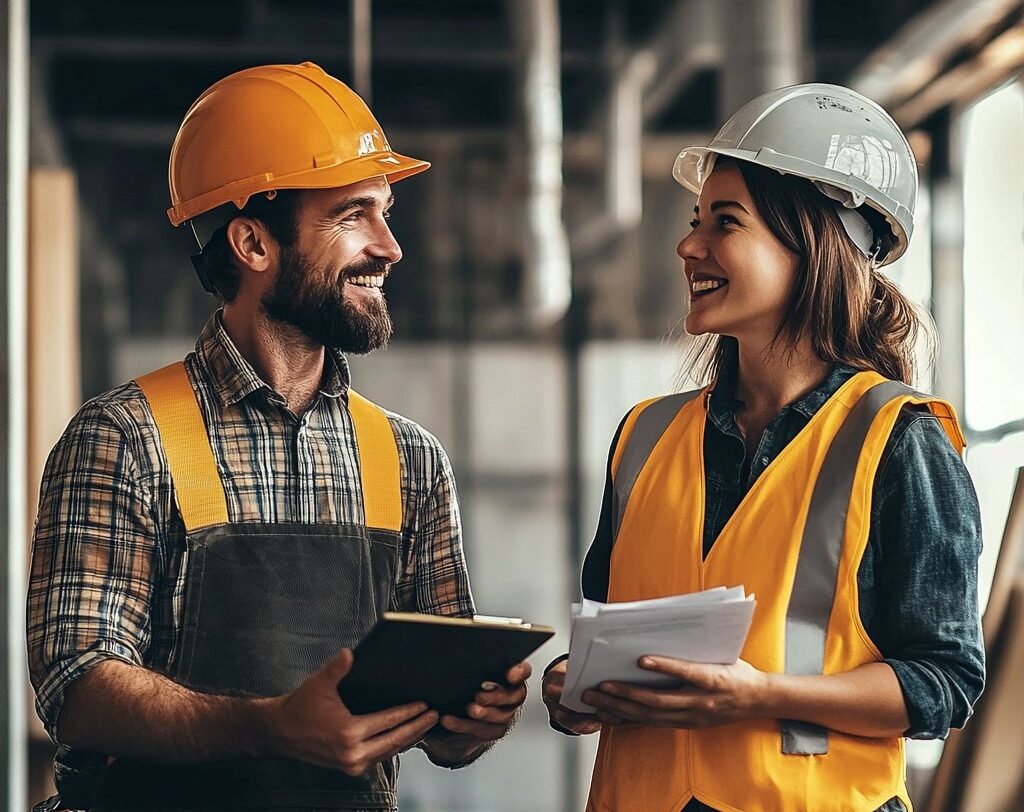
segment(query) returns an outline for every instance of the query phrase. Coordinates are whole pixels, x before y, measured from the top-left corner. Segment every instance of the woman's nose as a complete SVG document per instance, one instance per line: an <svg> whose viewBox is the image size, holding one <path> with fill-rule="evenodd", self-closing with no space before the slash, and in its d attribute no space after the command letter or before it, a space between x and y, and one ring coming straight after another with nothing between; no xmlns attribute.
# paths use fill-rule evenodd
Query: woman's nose
<svg viewBox="0 0 1024 812"><path fill-rule="evenodd" d="M683 237L681 241L677 244L676 252L679 257L684 260L697 260L705 258L707 254L706 247L703 242L698 233L698 229L693 229L690 233Z"/></svg>

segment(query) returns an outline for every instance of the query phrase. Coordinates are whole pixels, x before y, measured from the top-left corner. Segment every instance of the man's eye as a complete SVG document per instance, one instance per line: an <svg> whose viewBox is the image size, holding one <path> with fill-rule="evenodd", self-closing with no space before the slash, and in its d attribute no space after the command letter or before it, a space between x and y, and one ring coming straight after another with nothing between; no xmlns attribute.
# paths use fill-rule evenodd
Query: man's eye
<svg viewBox="0 0 1024 812"><path fill-rule="evenodd" d="M386 220L390 220L392 215L390 210L383 212L383 218Z"/></svg>

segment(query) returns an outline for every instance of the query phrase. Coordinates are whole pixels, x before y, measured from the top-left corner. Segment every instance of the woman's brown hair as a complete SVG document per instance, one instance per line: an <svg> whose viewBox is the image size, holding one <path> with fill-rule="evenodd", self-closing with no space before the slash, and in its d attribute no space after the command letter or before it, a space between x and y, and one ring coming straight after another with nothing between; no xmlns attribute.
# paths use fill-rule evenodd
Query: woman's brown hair
<svg viewBox="0 0 1024 812"><path fill-rule="evenodd" d="M820 360L878 372L891 379L913 384L916 371L915 352L919 334L932 338L924 318L894 283L873 268L871 262L848 237L833 203L806 179L780 173L749 162L720 157L715 168L734 162L740 171L758 211L772 233L784 245L800 257L796 289L771 347L792 346L806 337ZM715 379L725 359L735 353L735 340L724 336L714 336L696 344L688 363L690 375L701 381ZM867 215L876 233L886 230L881 216L870 210Z"/></svg>

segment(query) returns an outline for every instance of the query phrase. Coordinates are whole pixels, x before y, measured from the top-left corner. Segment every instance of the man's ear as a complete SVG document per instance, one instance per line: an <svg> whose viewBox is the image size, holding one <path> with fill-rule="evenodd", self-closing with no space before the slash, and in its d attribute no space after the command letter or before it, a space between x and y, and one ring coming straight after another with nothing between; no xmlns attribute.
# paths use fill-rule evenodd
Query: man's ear
<svg viewBox="0 0 1024 812"><path fill-rule="evenodd" d="M226 237L236 262L243 268L258 273L262 273L270 269L272 252L275 246L273 240L264 224L259 220L243 217L236 217L227 226Z"/></svg>

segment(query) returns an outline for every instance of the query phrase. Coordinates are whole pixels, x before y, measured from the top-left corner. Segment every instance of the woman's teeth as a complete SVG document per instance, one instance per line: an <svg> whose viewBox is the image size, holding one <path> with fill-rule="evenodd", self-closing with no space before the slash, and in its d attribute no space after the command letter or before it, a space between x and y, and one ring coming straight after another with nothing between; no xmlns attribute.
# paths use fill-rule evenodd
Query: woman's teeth
<svg viewBox="0 0 1024 812"><path fill-rule="evenodd" d="M367 287L378 288L382 288L384 281L384 275L376 275L372 276L361 276L351 277L347 280L350 284Z"/></svg>
<svg viewBox="0 0 1024 812"><path fill-rule="evenodd" d="M724 280L702 280L692 282L692 292L697 293L711 291L715 290L727 284Z"/></svg>

